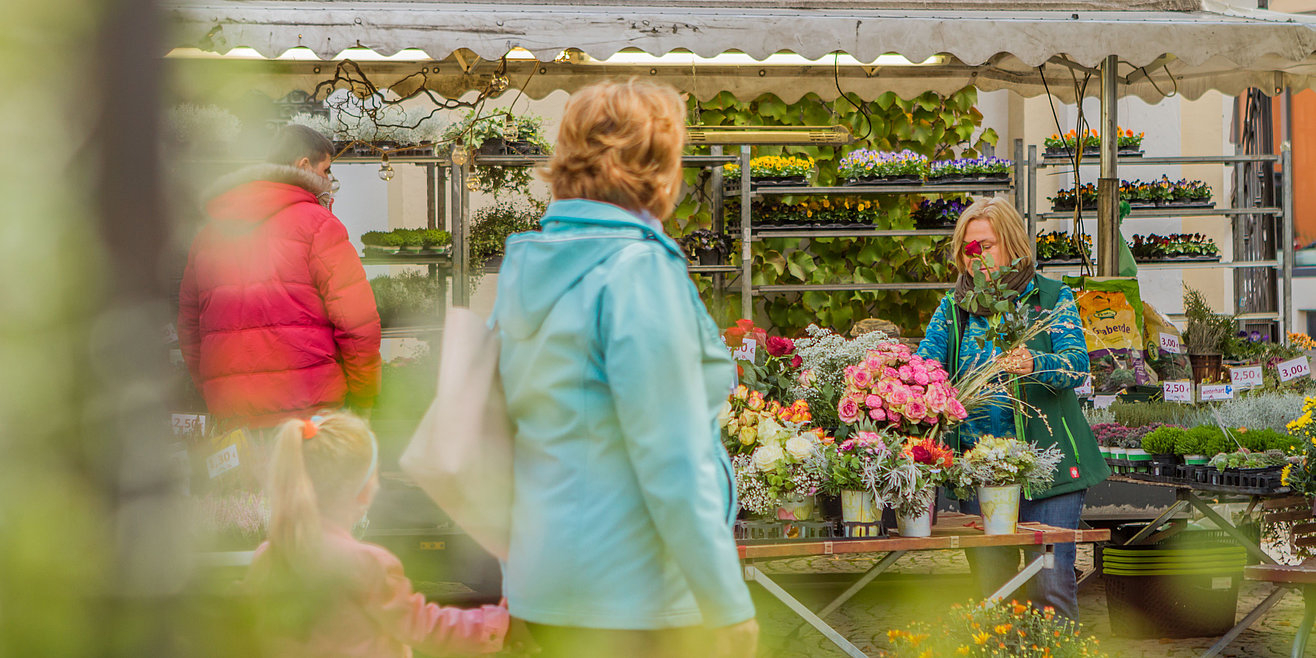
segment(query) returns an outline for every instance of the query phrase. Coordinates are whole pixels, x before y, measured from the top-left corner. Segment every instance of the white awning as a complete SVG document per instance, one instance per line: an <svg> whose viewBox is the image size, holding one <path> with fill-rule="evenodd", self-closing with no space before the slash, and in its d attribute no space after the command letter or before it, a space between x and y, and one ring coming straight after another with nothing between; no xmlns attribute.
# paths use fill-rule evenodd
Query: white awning
<svg viewBox="0 0 1316 658"><path fill-rule="evenodd" d="M1273 93L1285 87L1302 90L1316 82L1316 18L1232 8L1207 1L1127 5L1093 2L1062 11L1055 2L1000 3L924 1L925 9L897 9L884 2L794 2L790 8L773 2L716 4L655 0L639 5L416 1L196 0L167 6L174 26L170 46L220 52L244 46L272 59L293 48L307 48L326 61L349 48L368 48L384 56L416 48L439 60L438 72L424 84L447 93L491 75L497 60L516 47L530 52L538 61L510 61L507 71L513 85L538 98L555 89L571 89L604 76L639 76L662 80L706 98L726 89L743 98L771 91L789 102L808 92L835 98L837 77L844 90L867 97L883 92L953 91L971 83L982 90L1010 89L1029 96L1050 92L1066 100L1074 96L1071 71L1095 70L1107 55L1120 56L1123 93L1154 101L1174 89L1192 99L1211 89L1233 94L1254 86ZM892 52L917 62L941 55L935 66L832 66L829 60L802 66L687 66L601 63L626 48L654 55L685 51L707 58L737 50L759 60L787 51L815 61L840 51L866 63ZM365 63L375 82L386 86L419 69L415 63ZM298 80L324 79L325 63L279 62L279 70ZM577 50L588 58L561 56Z"/></svg>

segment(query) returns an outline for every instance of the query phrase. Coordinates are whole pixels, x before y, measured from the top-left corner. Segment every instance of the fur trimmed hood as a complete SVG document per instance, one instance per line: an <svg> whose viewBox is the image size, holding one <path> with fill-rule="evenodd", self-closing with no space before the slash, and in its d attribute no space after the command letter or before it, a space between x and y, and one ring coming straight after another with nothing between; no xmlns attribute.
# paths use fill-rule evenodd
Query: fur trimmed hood
<svg viewBox="0 0 1316 658"><path fill-rule="evenodd" d="M203 196L205 213L216 220L261 221L294 203L312 201L327 209L330 200L327 194L333 185L329 179L293 166L264 163L247 167L222 177Z"/></svg>

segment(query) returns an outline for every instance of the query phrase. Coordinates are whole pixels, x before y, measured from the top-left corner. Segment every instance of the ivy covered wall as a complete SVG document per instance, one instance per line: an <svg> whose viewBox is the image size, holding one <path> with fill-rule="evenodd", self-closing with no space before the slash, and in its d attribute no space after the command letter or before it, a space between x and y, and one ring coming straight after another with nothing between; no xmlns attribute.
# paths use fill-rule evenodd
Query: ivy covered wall
<svg viewBox="0 0 1316 658"><path fill-rule="evenodd" d="M815 186L838 185L837 164L846 153L862 148L884 151L912 150L934 160L978 156L985 145L997 143L994 130L979 131L983 117L975 107L977 89L969 87L948 96L928 92L908 100L889 92L867 102L853 94L828 103L811 94L789 105L771 94L743 102L726 92L707 102L690 101L691 123L706 125L818 126L840 124L848 127L858 140L846 146L757 146L752 155L807 155L816 161ZM944 246L948 239L935 236L892 238L771 238L753 242L753 285L827 283L949 281L952 275ZM877 317L897 323L905 334L920 334L943 293L937 290L781 293L757 296L753 321L776 332L792 336L813 322L843 332L862 319ZM869 219L879 229L914 229L911 212L925 196L828 197L812 195L755 200L752 210L756 224L769 214L831 212L840 205ZM686 171L686 182L691 191L679 205L667 228L674 237L712 226L712 206L707 184L709 170ZM696 281L715 318L725 325L741 317L739 286L726 290L721 306L715 308L710 276L697 276ZM729 199L725 213L727 232L739 235L739 198ZM739 245L727 262L741 265Z"/></svg>

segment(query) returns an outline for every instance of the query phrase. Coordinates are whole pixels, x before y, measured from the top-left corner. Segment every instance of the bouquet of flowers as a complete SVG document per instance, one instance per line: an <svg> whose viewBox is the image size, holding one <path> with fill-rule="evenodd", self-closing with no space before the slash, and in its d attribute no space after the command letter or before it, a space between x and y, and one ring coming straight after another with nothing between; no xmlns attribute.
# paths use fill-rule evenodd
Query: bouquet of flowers
<svg viewBox="0 0 1316 658"><path fill-rule="evenodd" d="M827 473L827 463L823 448L826 437L821 430L803 431L800 424L787 423L771 435L762 435L760 445L750 454L738 454L733 459L737 491L742 507L754 514L762 516L775 515L785 497L793 495L808 496L816 494L823 486Z"/></svg>
<svg viewBox="0 0 1316 658"><path fill-rule="evenodd" d="M752 320L742 319L724 332L723 339L728 348L736 356L739 380L752 390L761 391L767 398L784 400L793 398L790 391L795 386L796 373L803 361L795 352L795 341L788 338L767 335L766 331L753 325ZM751 340L754 346L751 350L748 346Z"/></svg>
<svg viewBox="0 0 1316 658"><path fill-rule="evenodd" d="M949 382L948 375L935 360L923 360L903 344L887 343L868 351L861 361L844 369L845 391L837 406L837 416L842 423L853 425L866 420L891 431L907 435L931 435L965 418L967 411L957 398L958 392Z"/></svg>
<svg viewBox="0 0 1316 658"><path fill-rule="evenodd" d="M807 401L798 400L791 405L783 407L778 401L768 401L760 391L752 390L742 384L728 397L719 414L719 424L723 431L723 443L731 455L752 453L761 445L778 442L785 436L799 433L800 429L811 420Z"/></svg>
<svg viewBox="0 0 1316 658"><path fill-rule="evenodd" d="M895 509L898 514L909 517L916 517L929 511L936 496L937 487L944 482L947 473L954 463L953 451L929 437L915 438L909 437L898 450L889 450L885 459L876 461L870 468L867 477L878 501Z"/></svg>
<svg viewBox="0 0 1316 658"><path fill-rule="evenodd" d="M873 465L888 459L891 453L882 435L875 432L859 431L839 443L834 442L826 448L829 478L827 483L829 491L836 493L843 491L872 491L877 494L873 476L878 472Z"/></svg>
<svg viewBox="0 0 1316 658"><path fill-rule="evenodd" d="M1033 444L1015 438L982 436L972 448L965 452L949 471L948 479L956 497L963 499L972 497L977 487L987 487L1021 485L1026 496L1030 496L1032 491L1045 491L1054 480L1055 471L1063 456L1059 448L1053 446L1044 450Z"/></svg>
<svg viewBox="0 0 1316 658"><path fill-rule="evenodd" d="M811 324L806 330L807 337L794 340L794 354L801 359L795 382L789 397L807 400L813 412L815 421L818 426L834 428L842 424L837 415L838 404L846 388L845 369L864 360L869 351L894 342L881 332L864 333L850 340L829 330Z"/></svg>

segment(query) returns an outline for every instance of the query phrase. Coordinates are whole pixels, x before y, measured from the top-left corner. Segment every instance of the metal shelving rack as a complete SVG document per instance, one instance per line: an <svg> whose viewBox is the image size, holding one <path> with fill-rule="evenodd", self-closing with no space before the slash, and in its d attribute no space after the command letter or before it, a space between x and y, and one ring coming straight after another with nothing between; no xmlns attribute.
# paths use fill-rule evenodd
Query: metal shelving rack
<svg viewBox="0 0 1316 658"><path fill-rule="evenodd" d="M1292 152L1286 144L1279 155L1190 156L1184 157L1120 157L1116 162L1120 166L1189 165L1212 164L1233 167L1234 189L1241 189L1243 170L1239 165L1251 163L1279 163L1285 173L1281 191L1282 207L1260 206L1199 208L1133 209L1126 220L1151 219L1168 219L1180 217L1223 217L1232 221L1239 216L1267 216L1277 222L1276 233L1280 242L1278 258L1252 261L1194 261L1159 263L1138 263L1139 270L1197 270L1201 269L1234 270L1252 268L1269 268L1277 270L1277 311L1241 314L1237 318L1242 321L1277 320L1280 337L1286 335L1292 313L1293 221ZM1073 219L1074 212L1041 212L1036 194L1038 172L1043 169L1074 166L1066 157L1038 157L1037 146L1028 146L1028 157L1023 163L1027 179L1026 214L1030 235L1036 236L1039 223ZM1039 269L1079 271L1079 265L1039 265ZM1082 212L1082 218L1095 218L1097 212L1095 208ZM1022 143L1017 140L1015 150L1017 155L1022 149ZM1238 230L1235 224L1233 233L1237 239ZM1170 317L1182 318L1181 313Z"/></svg>
<svg viewBox="0 0 1316 658"><path fill-rule="evenodd" d="M815 291L850 292L893 290L949 290L954 284L939 282L901 282L753 285L751 245L756 240L775 238L807 239L812 238L839 238L860 239L882 237L949 236L954 232L949 229L887 229L865 228L811 229L788 229L754 226L750 200L756 196L812 195L931 195L1014 192L1017 204L1022 191L1015 182L1020 181L1024 170L1020 160L1021 144L1016 144L1014 171L1011 181L996 183L899 185L860 185L835 187L779 186L755 188L752 183L749 145L741 146L739 156L741 175L739 194L741 198L740 219L742 250L741 279L742 317L752 317L755 294Z"/></svg>

